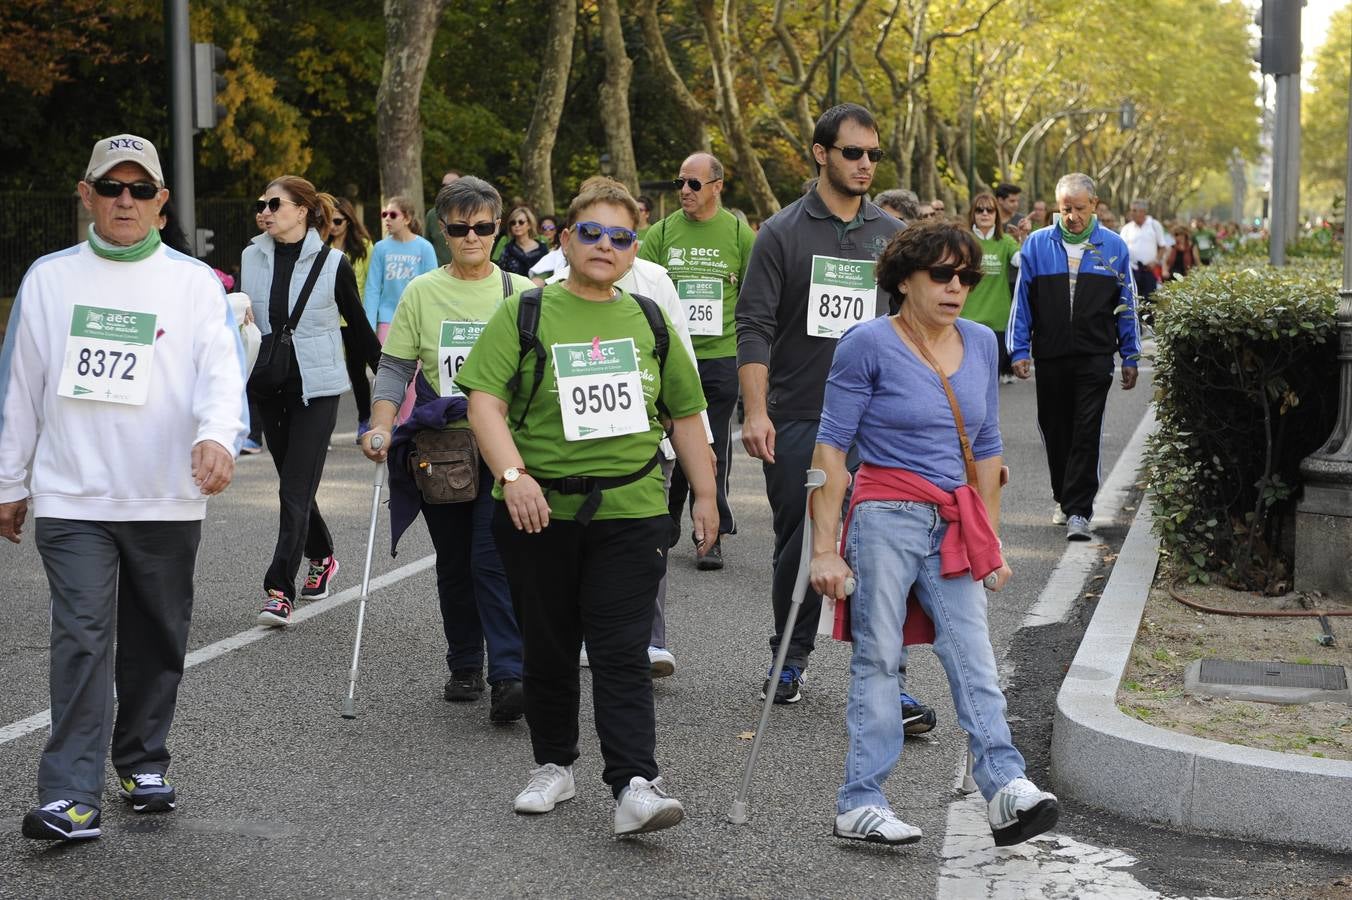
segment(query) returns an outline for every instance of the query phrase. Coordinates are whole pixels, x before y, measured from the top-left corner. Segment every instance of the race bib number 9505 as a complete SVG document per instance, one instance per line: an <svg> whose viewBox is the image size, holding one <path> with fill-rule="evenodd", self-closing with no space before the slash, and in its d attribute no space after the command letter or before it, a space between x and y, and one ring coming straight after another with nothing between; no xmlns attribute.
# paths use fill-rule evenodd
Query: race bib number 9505
<svg viewBox="0 0 1352 900"><path fill-rule="evenodd" d="M554 344L552 350L564 435L567 441L589 440L645 432L650 426L638 363L636 347L632 337L618 340L595 341L591 344Z"/></svg>

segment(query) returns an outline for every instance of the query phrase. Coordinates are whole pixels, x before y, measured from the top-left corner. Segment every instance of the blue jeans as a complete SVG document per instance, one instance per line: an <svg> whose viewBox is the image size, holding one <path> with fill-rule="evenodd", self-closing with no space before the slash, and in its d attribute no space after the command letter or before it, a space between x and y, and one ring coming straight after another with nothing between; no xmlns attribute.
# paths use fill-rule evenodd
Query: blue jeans
<svg viewBox="0 0 1352 900"><path fill-rule="evenodd" d="M947 673L960 725L968 732L975 761L974 778L987 801L1008 782L1024 775L1025 762L1013 745L988 630L984 588L968 575L947 579L941 576L939 548L947 527L932 504L907 501L865 501L855 508L847 539L848 560L855 573L857 587L850 606L854 644L847 707L848 744L844 783L837 794L839 813L868 805L889 806L881 787L901 757L903 733L896 678L903 651L902 634L908 593L913 585L923 608L936 624L935 650Z"/></svg>

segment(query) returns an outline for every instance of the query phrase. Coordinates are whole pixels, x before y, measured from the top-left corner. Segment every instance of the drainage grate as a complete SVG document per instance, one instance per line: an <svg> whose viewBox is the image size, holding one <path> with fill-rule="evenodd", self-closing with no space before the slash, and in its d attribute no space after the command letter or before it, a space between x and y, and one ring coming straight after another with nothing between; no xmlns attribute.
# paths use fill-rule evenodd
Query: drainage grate
<svg viewBox="0 0 1352 900"><path fill-rule="evenodd" d="M1346 672L1343 666L1300 664L1282 662L1238 661L1202 659L1197 681L1204 684L1223 685L1278 687L1332 691L1345 691L1348 686Z"/></svg>

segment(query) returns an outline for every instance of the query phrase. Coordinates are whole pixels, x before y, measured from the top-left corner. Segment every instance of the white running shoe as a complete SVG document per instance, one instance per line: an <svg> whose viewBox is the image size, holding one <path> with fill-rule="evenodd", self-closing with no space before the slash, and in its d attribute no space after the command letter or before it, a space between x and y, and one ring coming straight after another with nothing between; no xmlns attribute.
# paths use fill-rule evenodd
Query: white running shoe
<svg viewBox="0 0 1352 900"><path fill-rule="evenodd" d="M618 798L614 816L614 833L619 836L652 832L674 826L682 821L684 814L683 808L679 801L667 795L662 789L661 777L649 781L638 776L634 776Z"/></svg>
<svg viewBox="0 0 1352 900"><path fill-rule="evenodd" d="M1062 509L1059 504L1054 504L1053 510L1051 516L1051 524L1059 526L1067 524L1067 517L1065 513Z"/></svg>
<svg viewBox="0 0 1352 900"><path fill-rule="evenodd" d="M836 837L892 845L912 844L919 841L922 836L921 830L901 820L888 808L876 805L856 808L836 816L833 833Z"/></svg>
<svg viewBox="0 0 1352 900"><path fill-rule="evenodd" d="M1019 777L1006 784L988 803L988 819L997 846L1009 846L1023 842L1054 827L1059 817L1059 805L1055 795L1038 789L1032 782L1025 778Z"/></svg>
<svg viewBox="0 0 1352 900"><path fill-rule="evenodd" d="M532 770L530 780L526 786L516 797L513 805L515 812L525 814L542 814L552 811L557 803L572 799L575 795L575 784L571 765L565 767L550 763Z"/></svg>
<svg viewBox="0 0 1352 900"><path fill-rule="evenodd" d="M1090 522L1085 516L1073 515L1068 518L1066 540L1071 541L1090 541L1093 537Z"/></svg>
<svg viewBox="0 0 1352 900"><path fill-rule="evenodd" d="M665 648L650 646L648 650L648 657L650 661L652 678L670 677L674 673L675 665L675 659L673 654Z"/></svg>

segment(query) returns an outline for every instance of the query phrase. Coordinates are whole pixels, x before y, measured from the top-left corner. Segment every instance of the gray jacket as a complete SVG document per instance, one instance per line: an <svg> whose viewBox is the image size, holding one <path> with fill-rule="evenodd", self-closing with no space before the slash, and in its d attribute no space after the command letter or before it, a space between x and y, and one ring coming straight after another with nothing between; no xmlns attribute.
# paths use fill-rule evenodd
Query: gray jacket
<svg viewBox="0 0 1352 900"><path fill-rule="evenodd" d="M350 388L340 330L340 319L335 297L335 281L343 255L335 251L329 254L298 324L293 341L302 381L302 398L307 401L312 398L340 395ZM270 334L269 299L273 273L275 242L269 234L257 235L244 251L241 263L242 290L249 296L255 321L264 335ZM323 245L317 231L311 227L307 233L289 285L288 310L293 310L312 265Z"/></svg>

